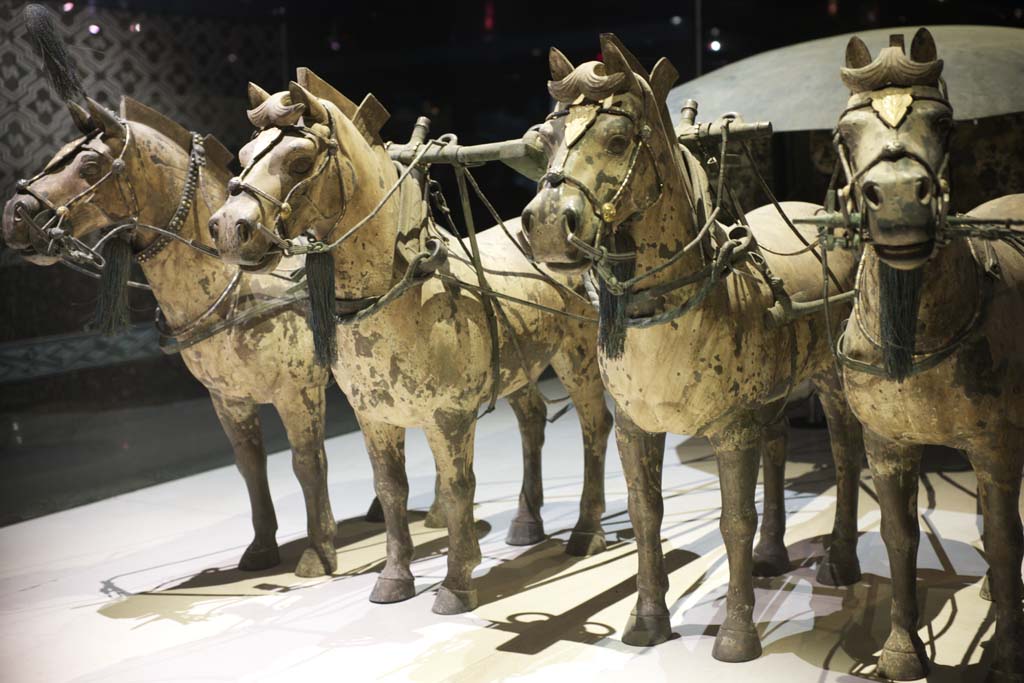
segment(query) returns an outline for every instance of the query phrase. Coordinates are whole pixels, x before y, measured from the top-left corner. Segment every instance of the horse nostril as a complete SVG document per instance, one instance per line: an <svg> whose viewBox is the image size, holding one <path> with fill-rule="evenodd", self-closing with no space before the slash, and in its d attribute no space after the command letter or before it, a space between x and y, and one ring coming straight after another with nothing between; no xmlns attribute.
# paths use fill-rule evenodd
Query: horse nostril
<svg viewBox="0 0 1024 683"><path fill-rule="evenodd" d="M208 228L211 236L214 240L218 239L218 220L215 218L211 218L208 224Z"/></svg>
<svg viewBox="0 0 1024 683"><path fill-rule="evenodd" d="M916 195L919 202L926 205L930 200L932 195L932 184L930 178L919 178L916 182Z"/></svg>
<svg viewBox="0 0 1024 683"><path fill-rule="evenodd" d="M247 242L252 238L254 231L252 222L246 219L238 219L236 222L236 228L241 242Z"/></svg>
<svg viewBox="0 0 1024 683"><path fill-rule="evenodd" d="M574 234L577 232L579 225L579 217L574 208L566 208L564 211L563 216L567 229Z"/></svg>
<svg viewBox="0 0 1024 683"><path fill-rule="evenodd" d="M877 209L883 204L883 197L879 186L873 182L869 182L864 184L862 191L866 200L872 208Z"/></svg>
<svg viewBox="0 0 1024 683"><path fill-rule="evenodd" d="M532 212L527 209L522 213L521 222L522 227L524 232L529 232L531 228L532 218Z"/></svg>

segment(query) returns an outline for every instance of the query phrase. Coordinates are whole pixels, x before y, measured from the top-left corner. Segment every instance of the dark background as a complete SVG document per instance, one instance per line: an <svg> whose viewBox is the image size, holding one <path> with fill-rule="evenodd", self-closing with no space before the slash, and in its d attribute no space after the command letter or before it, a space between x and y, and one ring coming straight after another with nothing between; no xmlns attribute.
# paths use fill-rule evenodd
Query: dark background
<svg viewBox="0 0 1024 683"><path fill-rule="evenodd" d="M834 34L881 27L964 23L1024 26L1024 1L973 0L752 2L721 0L714 2L542 2L507 0L419 3L235 0L95 0L44 3L57 12L91 96L113 107L124 92L201 132L213 132L234 151L249 137L244 86L251 79L272 92L284 88L298 66L308 66L356 102L371 90L393 115L383 132L385 139L405 141L417 116L430 116L434 135L454 131L465 144L516 138L549 111L547 49L554 44L575 63L599 57L598 33L614 31L648 67L663 55L673 60L684 81L760 51ZM153 305L146 294L133 295L135 330L119 340L101 340L82 332L95 300L95 283L60 267L40 268L23 263L7 250L0 254L0 525L230 462L231 454L203 390L177 358L160 356L151 328ZM74 133L69 118L50 93L25 38L20 16L22 2L0 2L0 194L8 198L16 178L32 175ZM533 194L534 184L501 165L490 165L475 174L503 215L516 215ZM785 198L821 201L816 184L787 182L787 173L774 173L776 191ZM331 388L330 434L355 428L340 392ZM270 450L286 448L280 425L269 411L264 418ZM774 144L774 167L786 166L793 143ZM481 210L477 224L490 224Z"/></svg>

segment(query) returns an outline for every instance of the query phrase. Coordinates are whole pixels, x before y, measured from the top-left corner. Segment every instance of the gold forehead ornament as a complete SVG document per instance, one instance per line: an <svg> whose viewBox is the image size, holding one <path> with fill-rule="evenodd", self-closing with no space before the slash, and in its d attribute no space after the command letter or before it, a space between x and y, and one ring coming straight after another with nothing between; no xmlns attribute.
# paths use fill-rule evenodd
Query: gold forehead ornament
<svg viewBox="0 0 1024 683"><path fill-rule="evenodd" d="M870 94L872 108L876 111L880 118L890 127L895 129L899 126L913 101L912 95L905 90L897 88L886 88Z"/></svg>

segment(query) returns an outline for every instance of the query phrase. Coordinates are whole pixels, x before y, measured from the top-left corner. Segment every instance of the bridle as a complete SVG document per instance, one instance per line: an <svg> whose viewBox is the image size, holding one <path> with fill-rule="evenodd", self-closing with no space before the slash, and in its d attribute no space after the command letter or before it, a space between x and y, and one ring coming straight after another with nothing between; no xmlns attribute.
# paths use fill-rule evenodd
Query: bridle
<svg viewBox="0 0 1024 683"><path fill-rule="evenodd" d="M133 256L140 264L151 260L173 241L178 240L207 255L216 256L216 251L180 237L179 233L194 203L202 167L206 165L206 155L202 136L194 132L190 133L189 161L181 196L174 212L164 228L140 223L138 219L141 212L138 196L127 170L126 157L135 137L127 120L117 119L124 130L124 141L120 151L115 157L105 150L98 150L87 145L102 136L103 132L99 127L90 132L64 153L46 165L41 172L31 178L17 182L17 190L32 197L53 214L40 226L33 217L20 210L19 216L34 231L49 242L47 253L53 253L55 246L58 256L72 267L87 265L102 269L106 262L101 252L104 244L111 239L142 228L159 234L158 238ZM113 227L93 246L86 244L66 229L72 224L68 214L76 203L88 200L108 181L114 182L129 215L123 222ZM110 159L110 168L106 173L86 188L58 206L31 186L78 155L84 148Z"/></svg>
<svg viewBox="0 0 1024 683"><path fill-rule="evenodd" d="M568 239L585 257L594 262L611 261L630 261L636 258L636 252L615 252L602 245L605 236L613 231L616 225L623 225L639 219L662 198L664 185L656 159L648 141L652 133L650 126L639 122L635 116L625 109L601 103L582 132L566 145L570 149L584 138L584 133L595 124L599 116L606 115L626 117L632 125L632 149L625 173L608 201L601 201L587 185L563 170L569 155L567 151L557 168L548 171L539 179L538 190L564 183L577 189L586 199L589 207L599 222L592 244L580 239L571 231L568 225L564 226ZM615 222L619 212L619 205L633 178L641 150L645 150L656 176L657 195L644 206L639 208L620 222ZM566 109L555 111L546 117L547 121L569 116L574 106L594 106L590 105L570 105ZM646 97L643 97L643 111L639 121L645 120L646 106Z"/></svg>
<svg viewBox="0 0 1024 683"><path fill-rule="evenodd" d="M592 243L579 239L563 221L567 240L593 265L593 271L604 287L612 296L625 297L637 304L654 303L666 295L683 287L698 284L697 290L682 303L654 315L639 317L624 317L623 324L627 327L645 328L670 322L696 308L709 296L715 285L731 272L733 265L750 257L754 243L750 231L743 226L736 227L726 240L714 248L714 252L701 269L647 289L637 288L641 283L675 264L695 247L704 244L719 213L718 206L709 214L695 238L658 265L639 275L623 280L616 277L611 264L636 262L636 251L622 252L611 250L602 243L617 227L638 220L664 196L664 181L649 140L653 131L647 123L638 123L637 117L620 108L601 104L585 129L566 145L570 148L580 141L601 114L624 116L633 123L633 150L625 173L608 201L602 203L585 184L563 171L568 152L563 157L560 167L545 174L540 181L540 188L566 183L581 191L600 223ZM619 211L618 204L633 180L641 149L646 149L656 176L657 194L652 200L632 213L619 223L614 223ZM567 109L554 112L548 119L567 116L574 105L570 105ZM640 120L645 122L648 102L645 92ZM723 138L723 156L728 143L728 123L725 123Z"/></svg>
<svg viewBox="0 0 1024 683"><path fill-rule="evenodd" d="M910 149L898 139L884 144L867 163L859 167L854 165L847 145L843 139L837 123L833 142L847 182L838 192L838 205L844 215L849 216L854 201L861 219L856 228L860 243L866 243L872 241L867 222L866 199L862 179L871 169L883 162L893 162L903 159L909 159L920 165L926 172L935 189L933 210L938 222L937 235L941 236L944 232L949 203L949 185L946 176L950 155L948 134L944 143L944 154L937 170L930 161ZM943 105L951 115L953 110L943 87L937 88L929 86L912 86L905 89L911 100L911 105L917 101L930 101ZM853 95L851 102L839 117L839 125L849 113L872 107L871 92ZM897 130L908 120L906 116L892 128Z"/></svg>
<svg viewBox="0 0 1024 683"><path fill-rule="evenodd" d="M257 223L257 228L286 255L299 253L299 243L288 237L287 222L294 212L293 200L301 190L325 172L332 161L337 168L343 206L333 225L338 225L346 214L352 193L347 193L338 156L339 145L335 137L335 126L332 115L327 111L328 136L323 136L308 126L300 125L277 126L278 133L272 142L264 147L249 163L240 175L230 180L228 186L229 195L234 196L244 191L254 197L258 203L266 202L273 207L272 231L261 221ZM287 137L297 134L312 140L318 149L325 148L325 153L320 154L315 170L293 185L283 197L279 199L255 186L246 182L246 178L255 166ZM323 242L313 241L301 252L319 251ZM254 134L254 139L263 131L258 129Z"/></svg>

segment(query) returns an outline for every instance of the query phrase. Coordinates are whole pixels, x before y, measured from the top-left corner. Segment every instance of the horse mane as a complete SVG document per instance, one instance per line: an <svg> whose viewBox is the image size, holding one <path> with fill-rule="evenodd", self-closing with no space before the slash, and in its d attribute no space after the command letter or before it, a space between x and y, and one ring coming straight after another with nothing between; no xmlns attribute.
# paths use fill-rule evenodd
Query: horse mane
<svg viewBox="0 0 1024 683"><path fill-rule="evenodd" d="M548 82L548 91L556 101L566 103L572 102L581 96L594 101L601 101L611 95L618 94L627 91L629 85L623 73L607 74L605 64L597 61L590 61L575 67L571 73L560 80Z"/></svg>
<svg viewBox="0 0 1024 683"><path fill-rule="evenodd" d="M390 117L389 113L372 93L366 95L358 107L349 99L332 86L306 67L299 67L297 71L296 82L318 98L332 103L347 118L352 122L371 146L382 146L383 142L380 136L380 130Z"/></svg>
<svg viewBox="0 0 1024 683"><path fill-rule="evenodd" d="M120 108L121 117L127 121L141 124L153 129L167 137L186 151L190 150L192 142L192 134L179 123L148 106L128 96L122 96ZM213 163L215 168L227 168L235 156L212 134L207 134L202 141L206 153L207 159Z"/></svg>
<svg viewBox="0 0 1024 683"><path fill-rule="evenodd" d="M934 43L926 29L920 29L914 39L909 57L905 54L903 34L890 35L890 45L882 50L871 63L862 63L871 58L865 45L857 38L851 39L847 52L847 65L839 70L842 80L852 93L868 92L886 87L908 87L916 85L938 85L943 69L943 60L936 58Z"/></svg>

